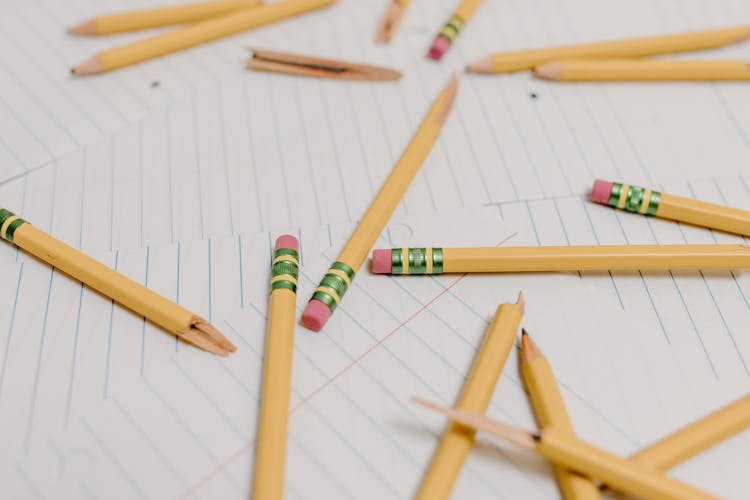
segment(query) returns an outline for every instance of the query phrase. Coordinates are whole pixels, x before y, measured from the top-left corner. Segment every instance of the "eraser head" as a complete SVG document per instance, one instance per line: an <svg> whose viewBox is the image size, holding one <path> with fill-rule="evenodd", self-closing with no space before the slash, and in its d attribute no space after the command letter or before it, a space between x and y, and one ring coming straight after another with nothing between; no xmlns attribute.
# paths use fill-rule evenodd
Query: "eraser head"
<svg viewBox="0 0 750 500"><path fill-rule="evenodd" d="M292 249L299 253L299 243L296 237L288 234L284 234L286 235L279 236L275 242L274 251L281 249Z"/></svg>
<svg viewBox="0 0 750 500"><path fill-rule="evenodd" d="M392 253L390 249L374 249L372 256L372 272L379 274L390 274L392 269L392 262L391 253Z"/></svg>
<svg viewBox="0 0 750 500"><path fill-rule="evenodd" d="M590 194L590 198L593 202L606 205L608 204L611 194L613 183L611 182L599 180L595 180Z"/></svg>
<svg viewBox="0 0 750 500"><path fill-rule="evenodd" d="M331 309L324 303L316 299L312 299L306 307L301 318L301 322L304 327L316 332L320 331L329 319L332 313Z"/></svg>
<svg viewBox="0 0 750 500"><path fill-rule="evenodd" d="M450 46L451 42L446 38L439 35L435 39L429 51L429 57L435 61L439 61Z"/></svg>

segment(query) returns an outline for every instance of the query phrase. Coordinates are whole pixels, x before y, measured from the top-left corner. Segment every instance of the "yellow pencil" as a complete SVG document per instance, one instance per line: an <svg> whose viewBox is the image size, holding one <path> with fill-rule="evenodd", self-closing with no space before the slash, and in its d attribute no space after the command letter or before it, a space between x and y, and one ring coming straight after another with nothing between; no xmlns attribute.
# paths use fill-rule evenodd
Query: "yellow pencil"
<svg viewBox="0 0 750 500"><path fill-rule="evenodd" d="M410 142L336 260L332 265L311 298L302 316L302 325L314 331L319 331L329 319L333 311L343 297L351 282L378 237L431 149L450 112L457 90L457 79L453 76L450 82L442 91L437 98Z"/></svg>
<svg viewBox="0 0 750 500"><path fill-rule="evenodd" d="M737 234L750 236L750 212L678 196L662 193L649 189L630 185L596 180L591 193L591 201L631 212L654 216L662 218Z"/></svg>
<svg viewBox="0 0 750 500"><path fill-rule="evenodd" d="M522 376L529 393L533 409L540 428L544 429L552 427L562 436L576 438L575 432L569 418L550 365L528 334L523 330L522 335L520 359ZM555 475L561 495L566 500L596 500L601 498L600 490L597 485L588 478L576 474L562 467L555 467Z"/></svg>
<svg viewBox="0 0 750 500"><path fill-rule="evenodd" d="M299 261L299 244L296 238L290 235L283 235L277 239L275 246L269 303L265 351L263 366L263 383L258 428L252 499L279 500L283 498L287 429L291 381L294 338L296 295Z"/></svg>
<svg viewBox="0 0 750 500"><path fill-rule="evenodd" d="M577 472L587 477L599 480L613 488L639 498L658 500L703 500L717 498L709 494L671 478L663 473L630 460L619 457L580 441L561 434L556 428L550 427L536 434L525 431L491 419L483 414L456 408L449 408L421 400L414 399L418 403L450 418L455 425L461 425L474 430L480 430L528 449L534 450L555 464Z"/></svg>
<svg viewBox="0 0 750 500"><path fill-rule="evenodd" d="M0 237L12 243L50 265L129 309L170 333L206 351L225 356L236 350L235 346L207 321L188 310L169 300L38 229L6 209L0 209Z"/></svg>
<svg viewBox="0 0 750 500"><path fill-rule="evenodd" d="M98 16L70 29L70 33L86 35L100 35L152 28L176 24L190 23L225 14L232 11L259 5L262 0L216 0L212 1L156 8Z"/></svg>
<svg viewBox="0 0 750 500"><path fill-rule="evenodd" d="M534 75L540 78L555 81L713 81L735 81L750 80L750 65L747 61L735 60L680 60L638 59L583 59L581 60L566 60L544 64L534 69Z"/></svg>
<svg viewBox="0 0 750 500"><path fill-rule="evenodd" d="M480 347L457 402L457 408L480 412L485 412L491 400L494 390L514 341L524 310L523 296L519 294L517 302L513 304L508 303L498 306L493 320ZM448 498L462 466L474 443L475 431L457 423L451 423L446 428L423 479L415 498L422 500L432 500Z"/></svg>
<svg viewBox="0 0 750 500"><path fill-rule="evenodd" d="M542 64L565 59L598 58L619 58L636 57L698 50L714 48L741 41L750 37L750 25L721 29L629 39L510 52L496 54L469 64L467 70L471 72L484 73L503 73L531 69Z"/></svg>
<svg viewBox="0 0 750 500"><path fill-rule="evenodd" d="M750 396L746 396L689 425L633 455L632 459L637 461L642 465L659 469L668 469L692 457L723 440L745 429L750 427Z"/></svg>
<svg viewBox="0 0 750 500"><path fill-rule="evenodd" d="M390 42L401 21L409 3L409 0L389 0L389 4L381 20L378 25L374 39L374 43L386 43Z"/></svg>
<svg viewBox="0 0 750 500"><path fill-rule="evenodd" d="M337 0L284 0L234 11L224 15L199 22L165 33L120 47L103 51L71 70L74 75L96 74L130 65L243 31L326 6Z"/></svg>
<svg viewBox="0 0 750 500"><path fill-rule="evenodd" d="M435 38L428 52L429 57L434 60L439 61L458 36L459 32L471 17L481 2L481 0L461 0L458 6L444 26Z"/></svg>
<svg viewBox="0 0 750 500"><path fill-rule="evenodd" d="M579 246L454 248L409 248L377 249L373 251L372 268L374 273L406 275L457 273L491 273L600 270L656 270L737 269L750 268L750 247L733 244L707 244L703 245L643 245Z"/></svg>

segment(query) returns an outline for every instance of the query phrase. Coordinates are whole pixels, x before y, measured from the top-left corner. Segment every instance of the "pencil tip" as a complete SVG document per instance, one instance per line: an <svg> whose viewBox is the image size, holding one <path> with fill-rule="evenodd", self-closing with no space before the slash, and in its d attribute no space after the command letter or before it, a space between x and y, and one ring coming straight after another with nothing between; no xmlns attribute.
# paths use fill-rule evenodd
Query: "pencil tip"
<svg viewBox="0 0 750 500"><path fill-rule="evenodd" d="M457 94L458 80L455 72L453 72L449 81L441 93L443 97L442 106L435 119L438 126L442 126L445 122L453 106Z"/></svg>
<svg viewBox="0 0 750 500"><path fill-rule="evenodd" d="M522 337L524 337L528 336L528 334L526 330L524 329L526 328L522 328Z"/></svg>
<svg viewBox="0 0 750 500"><path fill-rule="evenodd" d="M103 71L103 67L98 57L95 56L73 68L71 69L72 74L77 76L100 73Z"/></svg>
<svg viewBox="0 0 750 500"><path fill-rule="evenodd" d="M70 34L83 35L91 35L96 34L96 25L95 20L89 20L79 25L69 28L68 31Z"/></svg>
<svg viewBox="0 0 750 500"><path fill-rule="evenodd" d="M519 291L519 292L517 299L516 304L521 310L522 315L525 311L525 309L526 303L522 291Z"/></svg>
<svg viewBox="0 0 750 500"><path fill-rule="evenodd" d="M483 59L470 63L465 67L467 72L488 74L493 73L492 57L488 57Z"/></svg>
<svg viewBox="0 0 750 500"><path fill-rule="evenodd" d="M544 64L534 68L533 73L535 77L544 79L557 81L561 79L562 68L561 63L557 62L552 62L554 63Z"/></svg>
<svg viewBox="0 0 750 500"><path fill-rule="evenodd" d="M532 361L543 356L541 352L536 344L532 339L530 335L524 330L522 331L521 346L521 358L522 362L527 363Z"/></svg>

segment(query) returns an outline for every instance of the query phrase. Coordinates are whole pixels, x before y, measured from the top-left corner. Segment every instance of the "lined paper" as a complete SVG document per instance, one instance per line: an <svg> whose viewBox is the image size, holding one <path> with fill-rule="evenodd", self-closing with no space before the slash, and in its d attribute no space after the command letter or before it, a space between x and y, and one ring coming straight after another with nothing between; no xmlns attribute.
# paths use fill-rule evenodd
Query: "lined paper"
<svg viewBox="0 0 750 500"><path fill-rule="evenodd" d="M0 16L0 194L4 205L39 227L213 321L240 349L224 361L184 344L7 243L0 246L0 396L0 477L9 498L247 498L250 489L271 245L283 230L298 235L302 248L300 309L394 164L439 88L468 62L497 51L739 24L750 20L746 3L681 0L627 2L486 0L439 66L423 58L429 43L454 6L453 0L415 0L391 46L371 46L369 37L384 6L380 0L339 0L337 6L105 75L72 80L67 69L99 50L147 35L142 33L86 38L69 37L63 29L98 13L168 3L137 0L55 2L10 0ZM416 489L444 421L410 404L413 394L449 405L455 400L496 305L524 291L529 305L524 324L552 363L578 433L586 440L625 456L749 391L750 282L746 272L638 272L394 278L370 275L364 266L323 335L297 330L286 493L289 498L409 498ZM738 237L614 211L583 200L594 178L637 183L676 194L749 209L750 101L742 84L553 84L522 74L493 77L461 74L457 103L439 139L377 245L382 247L416 245L537 245L746 242ZM557 493L547 465L523 452L482 441L465 466L455 490L456 498L551 498ZM405 72L399 84L330 82L243 70L246 45L379 64ZM746 432L674 470L677 477L726 498L743 498L750 487L744 470L749 440ZM535 425L511 355L488 412L527 429ZM748 43L683 57L748 59Z"/></svg>
<svg viewBox="0 0 750 500"><path fill-rule="evenodd" d="M407 401L414 394L446 404L453 402L498 301L512 301L522 288L529 304L524 322L554 366L575 425L583 438L625 455L746 393L750 380L743 363L748 341L742 331L750 313L744 298L750 289L746 273L648 272L533 274L498 276L387 277L370 275L363 267L324 335L297 330L290 435L288 489L291 497L316 493L331 498L357 497L365 490L387 498L409 497L415 489L442 428L441 420ZM109 264L213 320L241 349L224 361L183 344L40 263L20 255L18 263L7 264L1 324L10 325L2 341L6 351L0 409L9 450L8 479L22 497L32 487L44 492L69 491L75 496L111 496L113 484L124 498L246 497L249 491L265 320L269 255L273 235L261 234L121 251L103 257ZM714 237L725 243L737 238L674 225L591 205L577 197L406 216L393 221L379 242L382 247L431 244L510 245L674 242L675 235L698 243ZM455 490L457 496L547 498L556 491L545 464L514 450L482 445L470 458ZM736 463L748 436L742 435L675 471L680 478L724 496L738 497L748 486ZM299 296L308 296L353 226L339 225L298 231L304 256ZM511 355L489 410L494 416L531 429L534 422ZM715 189L716 184L695 183L694 189ZM444 239L445 226L455 228L449 241ZM40 298L49 300L39 315ZM59 469L71 460L70 473Z"/></svg>

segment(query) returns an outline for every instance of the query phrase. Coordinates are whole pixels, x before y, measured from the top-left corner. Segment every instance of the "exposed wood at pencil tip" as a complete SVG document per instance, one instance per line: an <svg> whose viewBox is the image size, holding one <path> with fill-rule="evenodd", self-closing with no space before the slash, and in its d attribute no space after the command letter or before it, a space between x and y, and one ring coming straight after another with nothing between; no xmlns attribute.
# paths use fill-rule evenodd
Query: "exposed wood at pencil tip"
<svg viewBox="0 0 750 500"><path fill-rule="evenodd" d="M86 61L85 61L72 69L72 74L78 76L84 75L101 73L103 71L103 67L99 59L96 56Z"/></svg>
<svg viewBox="0 0 750 500"><path fill-rule="evenodd" d="M523 363L528 363L534 360L543 356L536 343L530 337L524 328L522 331L521 346L521 359Z"/></svg>
<svg viewBox="0 0 750 500"><path fill-rule="evenodd" d="M399 80L402 76L400 72L387 68L330 59L264 50L248 47L252 57L247 64L248 68L296 75L338 79L345 80L381 81L392 81Z"/></svg>
<svg viewBox="0 0 750 500"><path fill-rule="evenodd" d="M95 20L90 20L68 29L68 33L79 35L92 35L96 34L96 24Z"/></svg>
<svg viewBox="0 0 750 500"><path fill-rule="evenodd" d="M521 292L520 290L517 298L516 305L521 309L521 313L524 314L526 305L522 290Z"/></svg>
<svg viewBox="0 0 750 500"><path fill-rule="evenodd" d="M391 1L384 14L377 28L374 40L375 43L386 43L390 42L395 32L399 25L405 10L405 6L400 3L395 1Z"/></svg>
<svg viewBox="0 0 750 500"><path fill-rule="evenodd" d="M530 449L534 449L539 438L529 432L492 419L480 413L472 412L459 409L442 406L417 397L412 397L413 402L446 416L451 420L467 427L483 431L524 448Z"/></svg>
<svg viewBox="0 0 750 500"><path fill-rule="evenodd" d="M435 122L438 126L442 126L445 122L453 106L457 92L458 80L454 72L449 82L442 92L442 102L441 107L436 116Z"/></svg>
<svg viewBox="0 0 750 500"><path fill-rule="evenodd" d="M236 347L222 334L212 325L203 319L197 316L193 318L193 322L190 328L177 335L184 340L193 344L197 347L212 353L223 356L227 356L231 353L236 351Z"/></svg>
<svg viewBox="0 0 750 500"><path fill-rule="evenodd" d="M551 62L553 63L544 64L534 68L533 72L535 77L550 80L559 80L561 76L562 72L562 65L558 62Z"/></svg>
<svg viewBox="0 0 750 500"><path fill-rule="evenodd" d="M467 65L466 70L469 72L487 74L493 73L493 64L492 57L486 57L486 58L476 61Z"/></svg>

